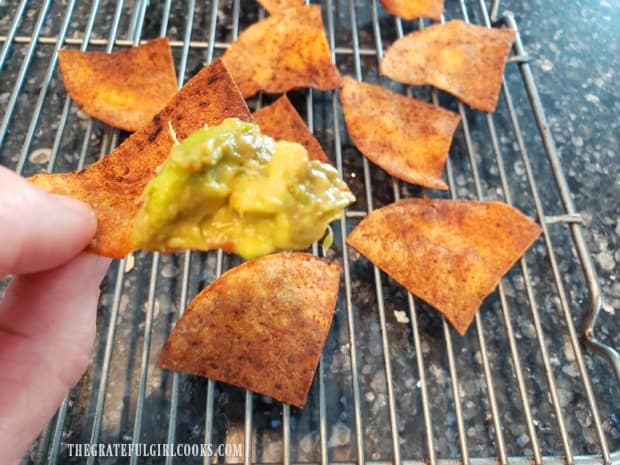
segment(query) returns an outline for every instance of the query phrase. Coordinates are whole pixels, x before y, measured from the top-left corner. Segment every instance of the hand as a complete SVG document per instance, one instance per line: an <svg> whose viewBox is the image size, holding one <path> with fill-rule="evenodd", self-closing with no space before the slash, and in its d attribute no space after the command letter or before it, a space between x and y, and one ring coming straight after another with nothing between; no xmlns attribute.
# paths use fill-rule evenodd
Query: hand
<svg viewBox="0 0 620 465"><path fill-rule="evenodd" d="M12 172L0 166L0 278L9 274L13 275L0 306L0 456L5 464L17 463L54 413L70 389L79 379L89 362L95 333L96 311L100 284L109 265L109 260L83 251L96 231L96 219L94 213L84 204L69 198L46 193Z"/></svg>

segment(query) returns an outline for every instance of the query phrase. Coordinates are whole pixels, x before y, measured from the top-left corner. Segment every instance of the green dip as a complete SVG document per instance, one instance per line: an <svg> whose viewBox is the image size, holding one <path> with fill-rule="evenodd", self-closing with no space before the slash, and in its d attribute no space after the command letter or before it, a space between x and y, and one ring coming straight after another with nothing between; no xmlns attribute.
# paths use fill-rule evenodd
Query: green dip
<svg viewBox="0 0 620 465"><path fill-rule="evenodd" d="M356 199L331 165L308 159L307 151L299 144L275 140L261 133L258 125L231 118L224 120L220 125L197 130L181 143L174 146L170 155L147 185L143 195L143 204L134 221L131 240L138 249L165 251L187 249L206 250L220 248L236 253L247 259L259 257L277 250L303 250L322 237L329 223L341 216L342 210Z"/></svg>

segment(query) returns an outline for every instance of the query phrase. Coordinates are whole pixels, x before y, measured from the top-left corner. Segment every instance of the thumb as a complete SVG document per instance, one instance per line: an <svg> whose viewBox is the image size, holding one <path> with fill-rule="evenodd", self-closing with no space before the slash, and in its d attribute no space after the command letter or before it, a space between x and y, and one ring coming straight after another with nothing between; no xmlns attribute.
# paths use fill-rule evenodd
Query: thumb
<svg viewBox="0 0 620 465"><path fill-rule="evenodd" d="M56 267L72 258L85 248L94 235L96 228L96 216L86 204L67 197L47 193L6 168L0 166L0 278L7 274L15 274L32 273Z"/></svg>

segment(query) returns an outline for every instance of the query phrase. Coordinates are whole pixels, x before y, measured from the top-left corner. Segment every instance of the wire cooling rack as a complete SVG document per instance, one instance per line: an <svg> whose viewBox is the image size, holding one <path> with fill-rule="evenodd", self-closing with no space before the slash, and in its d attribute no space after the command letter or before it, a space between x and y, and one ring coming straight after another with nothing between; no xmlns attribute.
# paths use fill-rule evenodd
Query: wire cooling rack
<svg viewBox="0 0 620 465"><path fill-rule="evenodd" d="M618 463L620 442L618 380L620 371L617 353L597 340L594 332L601 299L598 284L583 236L581 218L574 207L531 72L530 58L518 37L508 64L497 112L489 115L469 110L449 96L424 87L406 88L379 78L377 65L386 46L409 31L428 26L428 21L403 22L385 13L376 1L322 1L325 24L334 59L341 72L459 111L463 121L455 136L447 167L448 193L427 192L395 180L361 157L347 137L337 92L296 91L288 94L359 199L335 225L336 241L330 254L344 265L344 278L334 321L306 407L302 411L228 385L159 370L154 361L179 313L199 290L239 260L220 252L167 255L137 253L114 263L103 286L98 317L98 335L90 367L26 457L24 463L226 463L407 464ZM57 52L60 47L113 51L159 36L171 38L180 85L223 51L245 27L266 15L253 1L212 1L10 0L0 3L0 162L26 176L42 171L66 172L89 165L127 136L83 115L66 95L57 68ZM504 200L540 222L545 233L485 302L465 338L457 335L435 311L416 299L345 245L346 234L371 210L403 197L424 195ZM73 444L224 444L242 446L210 459L187 457L71 458L68 445ZM512 13L498 15L501 5L447 0L445 20L460 18L486 26L518 28ZM581 326L590 347L605 357L605 361L584 349ZM259 96L248 103L254 108L269 102L272 97Z"/></svg>

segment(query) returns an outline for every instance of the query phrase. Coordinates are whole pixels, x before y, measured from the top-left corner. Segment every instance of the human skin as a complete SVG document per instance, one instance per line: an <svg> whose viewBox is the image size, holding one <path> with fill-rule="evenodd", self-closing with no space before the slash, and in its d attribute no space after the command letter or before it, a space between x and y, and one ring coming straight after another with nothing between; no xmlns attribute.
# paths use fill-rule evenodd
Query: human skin
<svg viewBox="0 0 620 465"><path fill-rule="evenodd" d="M44 192L11 171L0 166L0 278L10 274L12 277L0 303L0 454L3 463L12 464L17 463L54 413L72 386L77 382L89 363L95 333L96 313L100 284L111 261L83 251L94 235L96 228L96 217L88 206L78 201Z"/></svg>

